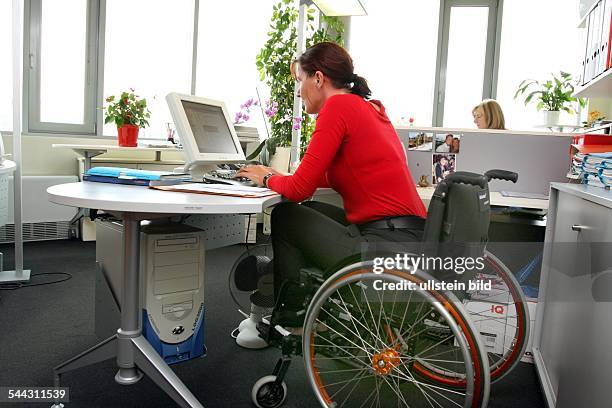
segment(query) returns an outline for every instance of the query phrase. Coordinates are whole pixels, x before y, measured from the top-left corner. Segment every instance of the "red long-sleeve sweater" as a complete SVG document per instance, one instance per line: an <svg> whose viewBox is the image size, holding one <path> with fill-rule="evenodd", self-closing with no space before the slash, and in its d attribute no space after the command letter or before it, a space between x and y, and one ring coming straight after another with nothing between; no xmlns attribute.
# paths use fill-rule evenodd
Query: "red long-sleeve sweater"
<svg viewBox="0 0 612 408"><path fill-rule="evenodd" d="M417 192L407 165L405 153L398 137L385 112L384 106L378 101L372 101L380 107L380 112L370 103L358 95L350 94L340 94L328 98L318 115L314 133L300 165L293 175L286 176L276 175L269 178L268 187L295 202L300 202L312 196L317 187L331 187L342 196L348 221L357 224L392 216L413 215L425 218L426 210Z"/></svg>

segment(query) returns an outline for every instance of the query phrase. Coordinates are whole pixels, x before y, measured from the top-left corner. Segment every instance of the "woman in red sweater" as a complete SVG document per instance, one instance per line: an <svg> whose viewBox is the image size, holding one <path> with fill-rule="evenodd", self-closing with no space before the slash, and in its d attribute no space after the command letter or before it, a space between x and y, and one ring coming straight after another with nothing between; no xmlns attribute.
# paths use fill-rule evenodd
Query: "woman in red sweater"
<svg viewBox="0 0 612 408"><path fill-rule="evenodd" d="M293 284L299 281L299 269L313 265L325 271L346 257L361 252L363 243L389 242L402 243L420 241L426 213L425 207L418 195L407 165L404 149L380 101L369 99L371 92L365 79L353 73L353 61L345 49L334 43L324 42L310 47L293 64L292 71L299 84L299 92L308 114L318 114L314 133L300 165L294 175L286 175L264 166L247 166L236 175L246 177L279 193L291 201L278 205L272 213L272 231L275 296L278 302L281 286L285 292L276 310L297 311L301 306L298 301L291 303ZM331 187L341 195L345 209L314 201L305 201L313 195L317 187ZM288 325L301 323L289 318L292 313L285 313L287 318L276 322Z"/></svg>

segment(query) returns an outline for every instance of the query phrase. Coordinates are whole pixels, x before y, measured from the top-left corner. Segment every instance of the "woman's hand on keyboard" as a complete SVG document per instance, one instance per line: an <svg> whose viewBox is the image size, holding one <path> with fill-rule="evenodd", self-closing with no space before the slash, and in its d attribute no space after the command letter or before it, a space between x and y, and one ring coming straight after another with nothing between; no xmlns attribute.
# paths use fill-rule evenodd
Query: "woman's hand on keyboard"
<svg viewBox="0 0 612 408"><path fill-rule="evenodd" d="M245 177L249 179L261 187L263 184L263 179L266 174L271 173L276 175L281 173L269 167L261 165L248 165L243 167L236 173L235 177Z"/></svg>

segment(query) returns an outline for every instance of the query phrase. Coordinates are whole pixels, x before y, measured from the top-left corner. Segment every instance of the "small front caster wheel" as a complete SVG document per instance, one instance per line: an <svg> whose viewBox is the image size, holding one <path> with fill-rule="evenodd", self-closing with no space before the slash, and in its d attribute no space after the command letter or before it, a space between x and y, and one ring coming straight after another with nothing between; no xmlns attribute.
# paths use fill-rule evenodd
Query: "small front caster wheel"
<svg viewBox="0 0 612 408"><path fill-rule="evenodd" d="M273 408L280 407L283 403L287 395L287 386L283 380L280 385L275 383L277 377L273 375L268 375L259 379L253 386L251 395L253 403L259 408Z"/></svg>

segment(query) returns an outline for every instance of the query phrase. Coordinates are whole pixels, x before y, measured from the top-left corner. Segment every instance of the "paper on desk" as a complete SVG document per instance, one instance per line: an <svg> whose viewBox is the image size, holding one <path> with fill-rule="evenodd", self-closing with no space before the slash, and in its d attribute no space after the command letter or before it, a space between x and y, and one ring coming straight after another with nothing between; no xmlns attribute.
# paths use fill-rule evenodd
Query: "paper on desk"
<svg viewBox="0 0 612 408"><path fill-rule="evenodd" d="M250 198L260 198L278 194L277 193L267 188L244 186L217 184L190 183L188 184L182 184L166 186L151 186L151 188L167 191L183 192L204 194L208 194L230 196Z"/></svg>

